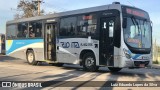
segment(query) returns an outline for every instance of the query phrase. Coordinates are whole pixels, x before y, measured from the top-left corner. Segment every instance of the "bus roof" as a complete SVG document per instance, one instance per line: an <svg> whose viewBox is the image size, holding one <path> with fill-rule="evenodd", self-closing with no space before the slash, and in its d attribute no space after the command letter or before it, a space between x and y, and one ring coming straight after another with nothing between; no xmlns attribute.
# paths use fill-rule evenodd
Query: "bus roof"
<svg viewBox="0 0 160 90"><path fill-rule="evenodd" d="M125 6L127 5L123 5L119 3L115 2L111 3L113 4L99 6L95 7L86 8L82 9L69 11L57 13L51 14L40 16L33 17L29 18L25 18L14 20L8 21L7 24L12 24L20 22L34 21L37 20L52 19L58 17L60 17L67 16L80 14L93 12L107 10L112 9L116 9L120 11L121 13L122 9L121 11L121 6ZM129 5L128 7L130 7Z"/></svg>

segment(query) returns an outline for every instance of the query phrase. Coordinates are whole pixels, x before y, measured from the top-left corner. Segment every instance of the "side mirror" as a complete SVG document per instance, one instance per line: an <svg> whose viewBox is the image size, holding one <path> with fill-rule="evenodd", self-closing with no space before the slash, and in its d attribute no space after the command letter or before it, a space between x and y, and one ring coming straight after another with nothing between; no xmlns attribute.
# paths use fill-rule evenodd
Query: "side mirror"
<svg viewBox="0 0 160 90"><path fill-rule="evenodd" d="M126 28L127 26L127 18L123 18L123 28Z"/></svg>

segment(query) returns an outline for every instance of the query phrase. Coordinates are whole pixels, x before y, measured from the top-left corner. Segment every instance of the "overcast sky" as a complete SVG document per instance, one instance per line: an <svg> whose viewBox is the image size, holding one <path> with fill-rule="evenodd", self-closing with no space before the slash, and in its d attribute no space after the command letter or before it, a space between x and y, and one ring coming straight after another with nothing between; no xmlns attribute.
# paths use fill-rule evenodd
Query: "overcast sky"
<svg viewBox="0 0 160 90"><path fill-rule="evenodd" d="M115 1L118 1L123 4L129 5L133 5L146 11L149 12L151 19L153 23L153 36L156 37L159 42L160 42L160 9L160 4L159 0L43 0L42 8L48 13L49 12L58 12L72 10L84 8L98 6L103 5L110 4ZM6 21L14 19L13 18L14 14L15 14L18 12L15 10L17 5L19 1L20 0L0 0L0 33L5 33L5 27Z"/></svg>

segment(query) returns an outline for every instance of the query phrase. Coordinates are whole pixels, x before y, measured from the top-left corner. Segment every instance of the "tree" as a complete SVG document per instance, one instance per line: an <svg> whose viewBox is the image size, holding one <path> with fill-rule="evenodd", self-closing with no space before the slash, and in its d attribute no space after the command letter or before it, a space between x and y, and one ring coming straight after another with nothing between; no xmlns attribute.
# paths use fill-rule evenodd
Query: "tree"
<svg viewBox="0 0 160 90"><path fill-rule="evenodd" d="M38 16L37 8L38 10L37 6L38 5L30 0L20 0L19 4L17 6L17 10L20 11L20 14L16 13L18 14L15 14L14 18L15 16L15 19L23 18L27 18L31 17ZM43 15L44 11L43 9L41 12L41 15Z"/></svg>

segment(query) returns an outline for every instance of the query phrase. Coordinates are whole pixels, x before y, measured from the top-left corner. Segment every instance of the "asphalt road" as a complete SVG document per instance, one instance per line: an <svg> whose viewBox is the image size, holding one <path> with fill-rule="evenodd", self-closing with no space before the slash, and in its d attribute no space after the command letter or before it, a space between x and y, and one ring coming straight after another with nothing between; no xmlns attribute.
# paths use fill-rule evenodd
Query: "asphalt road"
<svg viewBox="0 0 160 90"><path fill-rule="evenodd" d="M141 69L124 69L119 72L115 73L112 73L105 67L100 68L98 72L87 72L83 71L82 67L81 67L77 65L64 65L63 67L59 67L48 65L50 64L43 63L37 66L28 65L26 61L24 60L17 59L1 55L0 58L0 81L45 81L43 82L47 83L48 87L36 88L33 89L52 90L52 89L57 90L70 90L68 89L74 90L78 89L79 90L96 90L100 89L104 90L108 89L113 90L138 90L142 89L149 90L160 90L160 87L156 87L156 83L155 82L151 82L149 83L153 83L153 87L105 87L106 84L105 83L109 81L112 81L119 84L120 81L136 81L138 86L138 81L146 81L144 82L151 81L160 81L160 69L149 69L145 68ZM77 87L67 87L68 84L73 85L73 84ZM50 82L54 81L60 81L55 83L54 82L54 86L52 82L52 87L50 83ZM16 88L0 88L5 90L8 89L18 89ZM31 89L32 88L19 88L23 90ZM87 83L88 85L88 86L86 85ZM66 82L69 81L71 82Z"/></svg>

